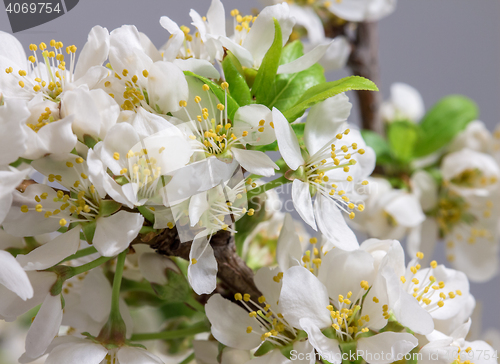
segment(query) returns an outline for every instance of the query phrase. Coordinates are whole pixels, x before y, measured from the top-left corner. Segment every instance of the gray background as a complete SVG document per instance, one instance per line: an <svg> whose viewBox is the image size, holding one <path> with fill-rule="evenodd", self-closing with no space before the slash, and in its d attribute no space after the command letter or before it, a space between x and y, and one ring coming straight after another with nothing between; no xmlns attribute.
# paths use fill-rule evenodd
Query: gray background
<svg viewBox="0 0 500 364"><path fill-rule="evenodd" d="M387 97L391 83L400 81L411 84L422 93L427 108L441 97L454 93L464 94L475 100L481 109L481 118L491 131L500 120L500 36L500 0L401 0L394 14L382 20L380 24L380 58L382 78L381 91ZM111 30L124 24L133 24L148 35L158 47L167 41L169 34L159 24L159 17L166 14L180 24L190 25L189 9L194 8L203 16L210 5L210 0L143 0L80 0L79 4L70 12L48 23L16 34L19 40L28 48L29 43L49 42L53 37L67 45L74 44L81 49L92 26L101 25ZM477 300L483 303L483 328L500 328L499 303L500 278L496 277L493 281L483 284L472 284L471 289ZM257 0L233 0L224 2L228 15L230 9L237 8L247 15L254 7L261 8ZM7 15L0 6L0 30L10 32ZM330 79L343 77L347 73L340 71L329 74ZM356 120L357 113L353 113L352 120ZM445 262L441 253L441 262Z"/></svg>

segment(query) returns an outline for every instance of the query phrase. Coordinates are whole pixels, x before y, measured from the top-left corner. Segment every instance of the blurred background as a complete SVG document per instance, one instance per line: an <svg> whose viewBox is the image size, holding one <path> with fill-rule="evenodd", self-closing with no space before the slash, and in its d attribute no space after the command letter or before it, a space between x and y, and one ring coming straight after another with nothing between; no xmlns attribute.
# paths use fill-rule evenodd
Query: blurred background
<svg viewBox="0 0 500 364"><path fill-rule="evenodd" d="M500 21L500 1L438 0L424 0L412 1L400 0L394 13L379 22L380 44L381 83L379 87L385 100L389 95L390 85L394 82L405 82L417 88L422 95L428 109L441 97L451 94L463 94L475 100L480 110L480 119L492 130L500 121ZM206 14L211 0L81 0L74 9L53 21L15 34L27 50L30 43L48 42L53 38L67 45L73 44L82 49L89 31L95 25L101 25L111 30L124 24L133 24L149 36L158 48L167 41L170 34L159 25L160 16L167 15L179 24L190 25L189 9L194 8L202 15ZM497 311L500 301L500 277L483 284L472 284L471 290L482 307L482 329L500 328L500 316ZM262 9L262 4L257 0L225 0L226 14L232 9L238 8L242 14L250 14L253 8ZM0 31L11 32L6 12L0 9ZM347 75L346 70L328 73L328 80L338 79ZM438 251L437 261L445 263L444 252ZM357 111L355 106L350 120L357 123ZM353 100L355 95L349 95Z"/></svg>

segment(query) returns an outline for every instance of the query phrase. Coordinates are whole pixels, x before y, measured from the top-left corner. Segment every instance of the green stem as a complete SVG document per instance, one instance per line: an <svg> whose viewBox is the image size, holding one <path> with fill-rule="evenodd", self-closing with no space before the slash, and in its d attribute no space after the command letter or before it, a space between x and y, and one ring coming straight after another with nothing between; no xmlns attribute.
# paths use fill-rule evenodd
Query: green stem
<svg viewBox="0 0 500 364"><path fill-rule="evenodd" d="M119 311L119 305L120 291L124 265L128 249L119 254L117 260L115 273L113 282L112 295L111 314L115 313L121 318Z"/></svg>
<svg viewBox="0 0 500 364"><path fill-rule="evenodd" d="M158 230L153 228L152 226L143 226L140 230L140 234L146 234L152 232L157 232Z"/></svg>
<svg viewBox="0 0 500 364"><path fill-rule="evenodd" d="M185 303L186 303L195 309L195 310L205 313L205 309L203 305L196 300L193 296L189 296Z"/></svg>
<svg viewBox="0 0 500 364"><path fill-rule="evenodd" d="M259 195L267 191L282 185L292 182L283 176L280 177L248 191L247 192L247 199L249 200L254 197Z"/></svg>
<svg viewBox="0 0 500 364"><path fill-rule="evenodd" d="M81 250L80 250L76 253L70 256L65 259L60 263L58 264L72 260L87 256L92 254L97 253L97 250L92 246Z"/></svg>
<svg viewBox="0 0 500 364"><path fill-rule="evenodd" d="M96 339L102 343L113 344L119 346L126 342L126 325L120 313L119 305L120 293L124 265L128 249L119 254L117 258L112 290L112 294L111 309L108 320Z"/></svg>
<svg viewBox="0 0 500 364"><path fill-rule="evenodd" d="M193 359L194 361L195 356L194 352L190 355L179 364L187 364L191 362Z"/></svg>
<svg viewBox="0 0 500 364"><path fill-rule="evenodd" d="M164 340L168 340L187 337L188 336L192 336L199 333L211 331L209 327L205 322L200 322L184 329L154 333L141 333L132 335L130 341L140 341L155 340L159 339Z"/></svg>
<svg viewBox="0 0 500 364"><path fill-rule="evenodd" d="M72 274L70 278L74 276L88 271L94 268L98 267L104 263L114 258L115 257L101 257L93 261L80 266L74 267L72 271Z"/></svg>

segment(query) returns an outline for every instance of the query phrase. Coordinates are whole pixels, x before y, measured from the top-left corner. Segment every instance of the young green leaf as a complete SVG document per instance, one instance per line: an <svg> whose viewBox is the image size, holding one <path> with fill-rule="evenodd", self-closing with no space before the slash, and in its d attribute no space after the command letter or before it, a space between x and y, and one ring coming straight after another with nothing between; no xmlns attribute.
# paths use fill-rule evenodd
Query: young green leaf
<svg viewBox="0 0 500 364"><path fill-rule="evenodd" d="M281 110L286 110L293 106L302 96L308 89L319 84L326 82L323 68L318 63L305 70L297 73L289 74L280 74L276 76L275 85L272 91L271 101L268 107L275 107ZM295 60L303 55L303 45L298 39L284 47L281 56L280 65L286 64Z"/></svg>
<svg viewBox="0 0 500 364"><path fill-rule="evenodd" d="M222 87L218 85L214 82L202 76L193 73L189 71L184 71L184 74L188 77L193 77L206 84L210 87L211 91L215 94L218 99L220 103L225 104L225 92ZM234 120L234 115L240 106L228 92L227 97L227 104L226 106L228 110L228 115L229 119Z"/></svg>
<svg viewBox="0 0 500 364"><path fill-rule="evenodd" d="M450 95L440 100L424 117L420 125L419 137L415 147L415 157L422 157L432 153L445 146L460 132L465 129L468 123L474 120L478 117L478 109L476 104L470 99L464 96L458 95Z"/></svg>
<svg viewBox="0 0 500 364"><path fill-rule="evenodd" d="M229 85L229 91L231 95L240 106L242 106L250 104L252 100L250 90L245 79L241 65L236 57L229 51L227 51L227 55L222 62L223 71L224 71L225 78Z"/></svg>
<svg viewBox="0 0 500 364"><path fill-rule="evenodd" d="M358 76L351 76L339 80L320 84L308 89L293 107L283 112L284 116L288 119L289 122L292 122L302 115L306 109L328 98L350 90L357 90L378 91L377 86L371 81L365 78Z"/></svg>
<svg viewBox="0 0 500 364"><path fill-rule="evenodd" d="M391 150L388 143L382 136L375 132L370 130L361 130L362 136L367 145L371 147L374 151L376 155L377 160L377 164L383 164L391 161L392 157L391 156Z"/></svg>
<svg viewBox="0 0 500 364"><path fill-rule="evenodd" d="M395 157L402 162L407 162L411 160L414 154L414 148L418 138L418 126L412 122L406 121L397 121L390 124L388 130L388 139L390 147Z"/></svg>
<svg viewBox="0 0 500 364"><path fill-rule="evenodd" d="M252 89L252 93L256 98L256 102L260 104L269 105L271 98L277 72L281 56L282 48L282 35L281 28L278 21L274 18L275 30L274 41L264 57L254 81Z"/></svg>

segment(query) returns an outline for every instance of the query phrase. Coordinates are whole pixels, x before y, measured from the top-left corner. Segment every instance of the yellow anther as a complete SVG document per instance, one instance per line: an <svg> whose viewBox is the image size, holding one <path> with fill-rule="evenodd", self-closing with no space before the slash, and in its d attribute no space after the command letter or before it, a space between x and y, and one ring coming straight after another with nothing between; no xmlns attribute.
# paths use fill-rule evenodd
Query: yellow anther
<svg viewBox="0 0 500 364"><path fill-rule="evenodd" d="M246 330L246 331L249 335L252 331L252 327L250 326L248 326Z"/></svg>
<svg viewBox="0 0 500 364"><path fill-rule="evenodd" d="M113 158L116 160L119 160L120 158L120 154L118 152L114 152L113 154Z"/></svg>
<svg viewBox="0 0 500 364"><path fill-rule="evenodd" d="M23 81L19 81L19 83L18 83L21 88L24 88L25 85Z"/></svg>
<svg viewBox="0 0 500 364"><path fill-rule="evenodd" d="M241 293L236 293L234 296L235 300L239 301L243 299L243 297Z"/></svg>
<svg viewBox="0 0 500 364"><path fill-rule="evenodd" d="M200 103L201 101L201 97L200 96L196 96L194 99L194 100L196 103Z"/></svg>
<svg viewBox="0 0 500 364"><path fill-rule="evenodd" d="M403 276L401 276L400 279L403 284L406 283L406 278Z"/></svg>
<svg viewBox="0 0 500 364"><path fill-rule="evenodd" d="M74 167L73 166L73 163L68 161L67 163L66 161L66 166L70 168Z"/></svg>
<svg viewBox="0 0 500 364"><path fill-rule="evenodd" d="M355 213L353 212L352 212L349 214L349 218L352 219L356 218L355 217Z"/></svg>
<svg viewBox="0 0 500 364"><path fill-rule="evenodd" d="M421 252L417 252L416 256L418 259L422 259L424 258L424 254Z"/></svg>
<svg viewBox="0 0 500 364"><path fill-rule="evenodd" d="M415 285L418 285L419 284L419 280L417 278L413 278L412 281Z"/></svg>
<svg viewBox="0 0 500 364"><path fill-rule="evenodd" d="M203 91L209 91L210 87L206 84L205 83L202 87Z"/></svg>
<svg viewBox="0 0 500 364"><path fill-rule="evenodd" d="M359 149L358 153L362 155L365 154L365 150L363 149Z"/></svg>
<svg viewBox="0 0 500 364"><path fill-rule="evenodd" d="M443 307L444 306L444 302L442 301L438 301L437 304L439 307Z"/></svg>
<svg viewBox="0 0 500 364"><path fill-rule="evenodd" d="M340 140L341 138L342 140L343 135L342 134L338 134L337 133L336 138Z"/></svg>
<svg viewBox="0 0 500 364"><path fill-rule="evenodd" d="M224 105L219 103L218 105L217 103L217 109L221 111L223 111L225 109Z"/></svg>
<svg viewBox="0 0 500 364"><path fill-rule="evenodd" d="M21 210L23 213L27 213L29 210L28 206L27 205L23 205L21 206Z"/></svg>
<svg viewBox="0 0 500 364"><path fill-rule="evenodd" d="M75 159L76 163L79 164L83 163L84 161L84 159L80 157L79 157Z"/></svg>
<svg viewBox="0 0 500 364"><path fill-rule="evenodd" d="M223 90L227 90L229 86L230 85L226 82L223 82L221 85L221 86Z"/></svg>
<svg viewBox="0 0 500 364"><path fill-rule="evenodd" d="M59 220L59 225L61 226L65 226L67 223L67 221L63 218Z"/></svg>
<svg viewBox="0 0 500 364"><path fill-rule="evenodd" d="M182 107L186 107L187 105L187 101L183 100L179 101L179 106Z"/></svg>
<svg viewBox="0 0 500 364"><path fill-rule="evenodd" d="M432 268L436 268L438 264L437 263L435 260L431 262L430 265Z"/></svg>
<svg viewBox="0 0 500 364"><path fill-rule="evenodd" d="M143 70L142 73L145 78L147 78L149 74L150 73L146 70Z"/></svg>

